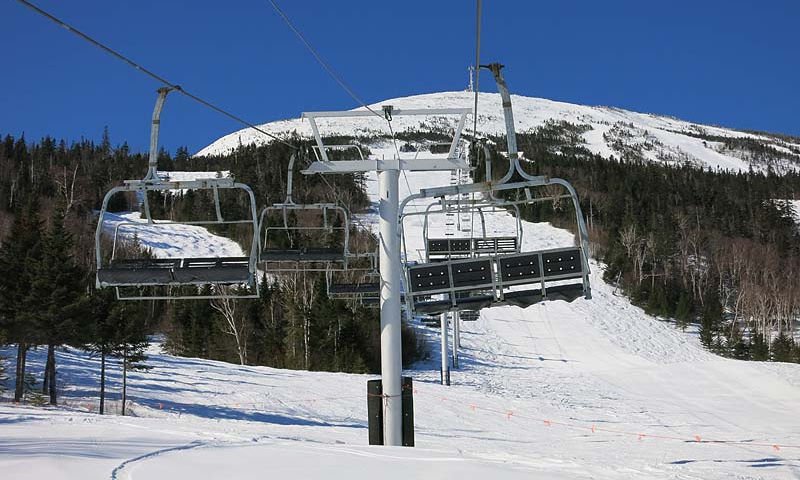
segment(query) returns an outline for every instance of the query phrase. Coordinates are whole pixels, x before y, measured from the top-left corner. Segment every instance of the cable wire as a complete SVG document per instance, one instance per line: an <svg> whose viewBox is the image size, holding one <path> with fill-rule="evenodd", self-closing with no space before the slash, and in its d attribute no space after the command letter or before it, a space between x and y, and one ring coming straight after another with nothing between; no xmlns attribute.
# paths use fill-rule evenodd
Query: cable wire
<svg viewBox="0 0 800 480"><path fill-rule="evenodd" d="M337 82L348 95L359 104L378 117L384 118L384 116L367 105L347 84L322 57L300 30L296 27L288 16L277 4L274 0L268 0L275 11L309 51L315 59L329 75L333 80Z"/></svg>
<svg viewBox="0 0 800 480"><path fill-rule="evenodd" d="M280 143L293 149L297 150L298 148L277 136L265 131L254 124L245 120L240 117L221 108L202 98L187 91L180 86L169 81L160 75L145 67L79 30L37 6L27 0L17 0L21 3L40 15L52 21L72 33L116 58L124 62L133 68L145 74L159 82L179 92L198 103L231 119L268 137Z"/></svg>
<svg viewBox="0 0 800 480"><path fill-rule="evenodd" d="M477 138L478 107L479 89L480 65L481 28L482 0L477 0L476 7L476 34L475 55L474 76L475 74L474 89L474 99L473 122L473 143Z"/></svg>
<svg viewBox="0 0 800 480"><path fill-rule="evenodd" d="M319 53L310 42L294 24L288 16L278 5L275 0L267 0L275 11L303 44L319 64L328 74L350 97L363 107L375 115L385 120L388 125L393 145L398 159L400 158L400 154L395 134L393 129L391 116L387 113L381 114L366 104L348 85L343 79ZM411 191L411 187L405 170L402 171L407 188Z"/></svg>

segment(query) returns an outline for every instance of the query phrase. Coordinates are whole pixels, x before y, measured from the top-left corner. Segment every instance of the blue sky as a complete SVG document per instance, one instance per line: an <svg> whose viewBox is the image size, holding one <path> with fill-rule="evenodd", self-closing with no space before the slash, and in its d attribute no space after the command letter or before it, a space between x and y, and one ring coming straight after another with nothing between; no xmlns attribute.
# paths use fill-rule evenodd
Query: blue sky
<svg viewBox="0 0 800 480"><path fill-rule="evenodd" d="M506 63L506 77L515 93L577 103L615 106L640 111L667 114L693 121L800 135L800 65L797 51L800 4L797 0L729 1L706 0L658 2L618 0L531 1L484 0L482 60ZM297 116L304 110L346 109L357 105L318 65L264 0L201 0L77 1L34 0L38 5L202 97L256 123ZM0 3L0 43L3 53L0 71L0 134L24 135L31 140L47 134L66 139L99 138L107 125L114 144L126 141L137 150L147 149L150 117L157 83L37 15L14 0ZM279 4L358 94L368 103L404 95L465 88L474 54L474 1L279 0ZM176 94L169 99L162 121L162 144L170 150L186 145L193 152L241 126ZM483 75L481 89L495 91L488 75Z"/></svg>

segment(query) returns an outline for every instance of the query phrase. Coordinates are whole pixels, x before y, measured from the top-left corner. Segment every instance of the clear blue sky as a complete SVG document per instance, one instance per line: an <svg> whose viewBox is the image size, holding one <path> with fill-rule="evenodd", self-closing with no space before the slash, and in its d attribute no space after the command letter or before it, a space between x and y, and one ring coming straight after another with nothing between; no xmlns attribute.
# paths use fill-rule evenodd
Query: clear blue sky
<svg viewBox="0 0 800 480"><path fill-rule="evenodd" d="M677 0L662 2L615 0L536 1L485 0L484 9L482 60L506 63L506 76L514 93L592 105L605 105L672 115L692 121L800 135L800 65L798 61L800 4L797 0ZM35 0L40 6L186 88L256 123L296 116L304 110L350 109L357 105L322 70L264 0L203 0L75 1ZM114 144L126 141L135 149L146 150L156 82L51 23L12 0L0 2L0 44L3 52L0 73L0 133L35 139L47 134L66 139L99 138L107 125ZM434 0L279 0L279 4L365 101L443 90L460 90L467 85L467 67L474 58L474 1ZM176 94L171 96L163 117L162 142L170 151L183 144L193 152L240 126ZM488 75L482 75L482 89L495 91Z"/></svg>

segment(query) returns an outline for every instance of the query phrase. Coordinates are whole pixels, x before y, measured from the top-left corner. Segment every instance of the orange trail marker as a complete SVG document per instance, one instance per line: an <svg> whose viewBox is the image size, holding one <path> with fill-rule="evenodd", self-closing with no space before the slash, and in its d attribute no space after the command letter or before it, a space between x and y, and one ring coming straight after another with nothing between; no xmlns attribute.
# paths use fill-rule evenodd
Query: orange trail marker
<svg viewBox="0 0 800 480"><path fill-rule="evenodd" d="M695 435L694 438L697 443L701 443L702 441L701 437L699 435Z"/></svg>

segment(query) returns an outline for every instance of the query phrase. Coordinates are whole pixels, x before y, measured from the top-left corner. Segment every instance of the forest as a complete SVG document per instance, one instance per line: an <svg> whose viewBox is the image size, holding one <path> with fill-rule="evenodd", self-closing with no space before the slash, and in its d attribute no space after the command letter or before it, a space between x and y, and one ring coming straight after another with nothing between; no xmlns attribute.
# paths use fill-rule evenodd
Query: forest
<svg viewBox="0 0 800 480"><path fill-rule="evenodd" d="M794 338L800 309L800 243L797 220L788 201L800 196L800 174L792 170L778 176L773 170L733 173L700 168L690 161L666 164L645 161L628 145L619 147L617 158L606 159L585 149L580 135L588 126L553 121L517 138L526 156L528 173L568 179L578 191L590 233L592 255L606 263L605 276L647 312L665 319L674 319L680 328L698 324L702 343L717 354L742 359L800 362L800 347ZM529 220L568 224L571 217L560 212L567 204L531 208L522 213ZM495 156L493 174L500 175L506 171L501 158ZM757 146L747 153L755 157L771 153ZM505 140L497 137L494 141L502 148ZM727 140L728 145L748 143Z"/></svg>
<svg viewBox="0 0 800 480"><path fill-rule="evenodd" d="M380 371L378 311L354 301L332 300L327 298L324 273L300 273L264 276L260 280L261 298L248 300L120 302L110 290L95 290L94 235L99 207L105 192L125 178L141 178L146 170L146 155L131 152L125 144L112 148L107 131L100 145L85 141L70 144L47 137L35 143L5 135L0 146L0 166L5 174L0 179L0 344L15 346L16 356L0 362L9 377L13 362L14 399L39 398L54 405L57 401L55 350L67 345L88 350L101 357L101 409L103 405L106 358L113 359L125 369L147 368L145 352L150 335L164 334L164 348L171 353L251 365L366 373ZM158 159L160 171L227 171L238 181L252 186L259 208L284 200L290 152L284 145L246 146L227 156L194 159L182 148L172 156L163 151ZM294 199L299 202L336 201L355 213L369 206L361 178L351 176L330 177L294 175ZM187 192L169 197L150 192L154 216L180 221L188 217L208 214L209 205L204 197ZM404 362L412 362L425 356L424 345L412 329L404 326ZM28 350L46 348L48 356L44 373L27 371L25 361ZM139 210L135 195L120 195L110 204L110 211ZM227 211L242 211L248 207L240 198L222 199ZM302 159L308 159L308 144L298 140ZM217 231L238 240L239 231ZM304 166L301 160L294 168L298 171ZM366 235L355 232L357 241Z"/></svg>
<svg viewBox="0 0 800 480"><path fill-rule="evenodd" d="M69 345L99 355L102 367L98 389L103 408L105 367L127 370L147 368L146 348L152 335L161 334L168 353L246 364L301 369L375 373L380 369L378 311L358 303L327 298L324 275L309 273L265 275L260 279L261 299L242 300L119 302L110 291L94 289L94 231L103 194L123 179L143 177L147 158L124 144L113 147L107 131L98 145L90 141L69 142L46 138L34 142L6 135L0 142L0 292L0 345L13 346L14 355L0 361L0 378L15 377L14 397L57 403L56 350ZM800 362L800 347L794 337L800 302L800 245L794 215L786 200L799 198L800 174L752 171L733 173L704 169L689 161L647 162L620 135L617 158L605 159L584 148L581 135L587 126L549 122L519 138L529 173L565 178L576 187L590 231L592 256L606 264L605 278L648 312L682 328L697 325L702 343L717 354L742 359ZM290 150L276 142L261 146L242 146L228 156L192 157L184 147L174 153L160 152L160 171L224 171L254 189L259 209L284 199ZM355 213L370 207L360 176L295 176L294 197L297 202L335 201ZM179 195L154 195L148 199L159 217L180 221L209 209L204 197L187 192ZM570 227L566 202L523 208L524 219ZM404 363L426 357L425 345L410 326L403 327ZM48 353L44 371L30 371L24 362L28 351L42 348ZM503 138L493 138L493 173L503 174ZM119 198L110 207L115 211L137 211L139 201L131 195ZM295 172L308 162L310 144L295 137L303 152ZM242 212L248 207L239 199L227 198L225 209ZM216 229L243 243L241 231ZM399 136L411 143L425 134L410 132ZM479 162L474 171L475 181L482 180L483 165ZM369 245L369 234L354 232L359 242ZM771 153L752 151L753 157Z"/></svg>

